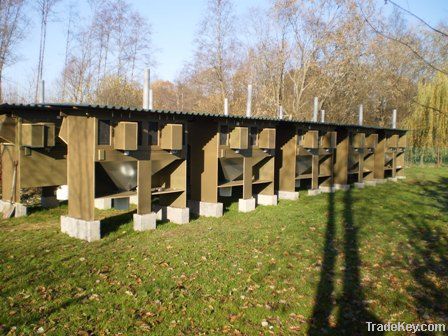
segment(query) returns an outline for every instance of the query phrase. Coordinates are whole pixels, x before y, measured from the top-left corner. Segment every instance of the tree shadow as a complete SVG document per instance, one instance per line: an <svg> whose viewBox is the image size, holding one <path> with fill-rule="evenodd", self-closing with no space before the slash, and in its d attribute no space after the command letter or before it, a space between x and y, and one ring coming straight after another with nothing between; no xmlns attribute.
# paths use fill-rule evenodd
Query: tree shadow
<svg viewBox="0 0 448 336"><path fill-rule="evenodd" d="M337 248L335 198L333 193L328 193L328 215L323 254L323 260L320 273L320 278L317 290L308 333L310 335L320 335L324 334L335 335L354 335L373 334L368 331L366 322L381 323L375 315L369 311L365 301L360 276L361 260L359 254L358 227L354 224L352 189L345 192L343 200L344 204L343 219L343 255L344 260L343 283L343 288L341 296L335 299L335 267L339 252ZM331 312L338 307L338 313L336 321L332 320Z"/></svg>

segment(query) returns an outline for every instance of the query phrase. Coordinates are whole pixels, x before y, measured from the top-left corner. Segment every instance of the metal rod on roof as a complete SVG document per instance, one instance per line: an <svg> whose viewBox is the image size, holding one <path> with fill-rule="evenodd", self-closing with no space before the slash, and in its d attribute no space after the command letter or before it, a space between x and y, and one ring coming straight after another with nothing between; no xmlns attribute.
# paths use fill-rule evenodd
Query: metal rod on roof
<svg viewBox="0 0 448 336"><path fill-rule="evenodd" d="M45 81L43 80L42 79L39 86L39 90L38 103L40 104L44 104L45 100Z"/></svg>
<svg viewBox="0 0 448 336"><path fill-rule="evenodd" d="M397 110L395 109L393 109L392 114L392 128L395 129L397 125Z"/></svg>
<svg viewBox="0 0 448 336"><path fill-rule="evenodd" d="M228 106L228 100L226 97L224 100L224 115L227 116L229 115Z"/></svg>
<svg viewBox="0 0 448 336"><path fill-rule="evenodd" d="M153 90L151 89L149 89L149 109L151 109L152 111L153 107Z"/></svg>
<svg viewBox="0 0 448 336"><path fill-rule="evenodd" d="M321 122L324 123L325 121L325 110L322 109L321 112Z"/></svg>
<svg viewBox="0 0 448 336"><path fill-rule="evenodd" d="M358 124L361 126L363 125L363 106L361 103L359 106Z"/></svg>
<svg viewBox="0 0 448 336"><path fill-rule="evenodd" d="M318 118L318 112L319 108L318 97L314 97L314 103L313 116L312 120L313 122L317 122Z"/></svg>
<svg viewBox="0 0 448 336"><path fill-rule="evenodd" d="M283 108L280 104L279 108L279 112L278 110L279 115L280 116L278 116L281 121L284 117Z"/></svg>
<svg viewBox="0 0 448 336"><path fill-rule="evenodd" d="M249 117L251 116L251 109L252 91L252 86L250 83L248 86L248 90L247 103L246 116Z"/></svg>
<svg viewBox="0 0 448 336"><path fill-rule="evenodd" d="M144 74L143 94L143 109L149 109L150 107L150 69L145 69Z"/></svg>

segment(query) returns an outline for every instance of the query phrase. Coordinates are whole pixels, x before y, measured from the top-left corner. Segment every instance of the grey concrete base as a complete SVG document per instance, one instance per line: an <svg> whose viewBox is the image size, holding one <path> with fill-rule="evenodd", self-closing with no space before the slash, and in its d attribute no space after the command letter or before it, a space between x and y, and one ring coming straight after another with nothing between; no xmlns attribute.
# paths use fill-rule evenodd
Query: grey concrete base
<svg viewBox="0 0 448 336"><path fill-rule="evenodd" d="M390 177L386 180L394 182L398 182L398 178L396 177Z"/></svg>
<svg viewBox="0 0 448 336"><path fill-rule="evenodd" d="M58 187L56 191L56 196L57 200L62 201L67 201L68 199L68 187L67 185L63 185L59 187Z"/></svg>
<svg viewBox="0 0 448 336"><path fill-rule="evenodd" d="M4 201L0 201L0 208L2 212L6 213L10 211L10 207L14 207L14 217L19 218L17 217L22 217L27 216L27 207L24 205L20 203L11 204L10 202Z"/></svg>
<svg viewBox="0 0 448 336"><path fill-rule="evenodd" d="M356 182L353 184L354 188L361 189L365 187L365 184L362 182Z"/></svg>
<svg viewBox="0 0 448 336"><path fill-rule="evenodd" d="M273 206L277 205L278 202L277 195L267 195L260 194L256 195L256 204L260 205L269 206Z"/></svg>
<svg viewBox="0 0 448 336"><path fill-rule="evenodd" d="M135 231L147 231L156 229L156 217L157 217L156 213L151 213L142 215L137 214L133 214L133 227Z"/></svg>
<svg viewBox="0 0 448 336"><path fill-rule="evenodd" d="M319 189L322 193L332 193L336 191L336 189L332 186L320 186Z"/></svg>
<svg viewBox="0 0 448 336"><path fill-rule="evenodd" d="M191 212L197 215L207 217L222 217L223 215L223 203L218 203L204 202L192 200L190 200L189 203L189 207Z"/></svg>
<svg viewBox="0 0 448 336"><path fill-rule="evenodd" d="M130 205L130 201L129 197L124 197L126 198L114 198L112 204L114 209L119 210L128 210Z"/></svg>
<svg viewBox="0 0 448 336"><path fill-rule="evenodd" d="M87 221L66 216L61 216L61 231L67 234L71 237L81 239L90 242L99 240L101 238L100 233L100 221Z"/></svg>
<svg viewBox="0 0 448 336"><path fill-rule="evenodd" d="M377 185L377 181L375 180L365 180L364 183L366 186L375 186Z"/></svg>
<svg viewBox="0 0 448 336"><path fill-rule="evenodd" d="M383 184L387 182L387 179L375 179L375 182L378 184Z"/></svg>
<svg viewBox="0 0 448 336"><path fill-rule="evenodd" d="M167 217L167 207L165 206L153 205L152 208L153 211L156 215L156 219L160 221L168 220Z"/></svg>
<svg viewBox="0 0 448 336"><path fill-rule="evenodd" d="M24 205L19 203L15 203L15 212L14 216L17 217L22 217L27 216L27 207Z"/></svg>
<svg viewBox="0 0 448 336"><path fill-rule="evenodd" d="M129 199L130 204L137 205L138 203L138 196L136 195L132 196L130 196Z"/></svg>
<svg viewBox="0 0 448 336"><path fill-rule="evenodd" d="M321 190L317 189L309 189L308 192L308 196L315 196L320 194L321 192Z"/></svg>
<svg viewBox="0 0 448 336"><path fill-rule="evenodd" d="M169 207L170 206L166 207L166 211L167 219L172 222L178 224L185 224L189 223L189 208L179 208Z"/></svg>
<svg viewBox="0 0 448 336"><path fill-rule="evenodd" d="M299 197L299 192L284 191L280 191L279 189L278 193L278 197L279 199L290 200L297 200Z"/></svg>
<svg viewBox="0 0 448 336"><path fill-rule="evenodd" d="M239 199L238 208L239 212L250 212L254 210L255 210L256 205L256 201L255 198L252 198L248 199Z"/></svg>
<svg viewBox="0 0 448 336"><path fill-rule="evenodd" d="M336 190L341 190L346 191L350 189L350 186L346 184L334 184L333 187Z"/></svg>
<svg viewBox="0 0 448 336"><path fill-rule="evenodd" d="M397 176L396 178L400 180L402 180L406 179L406 176Z"/></svg>
<svg viewBox="0 0 448 336"><path fill-rule="evenodd" d="M41 196L41 206L44 208L52 208L57 207L59 206L59 202L56 196L46 196L48 197Z"/></svg>
<svg viewBox="0 0 448 336"><path fill-rule="evenodd" d="M112 207L112 198L107 198L98 198L94 200L94 204L95 208L103 210L111 209Z"/></svg>

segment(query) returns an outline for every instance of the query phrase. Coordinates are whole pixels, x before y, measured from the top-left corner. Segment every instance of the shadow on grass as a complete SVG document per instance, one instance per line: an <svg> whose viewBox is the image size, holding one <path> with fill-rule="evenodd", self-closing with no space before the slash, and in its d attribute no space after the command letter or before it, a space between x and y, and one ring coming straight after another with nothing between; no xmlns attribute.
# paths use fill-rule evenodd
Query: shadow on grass
<svg viewBox="0 0 448 336"><path fill-rule="evenodd" d="M434 219L431 215L422 216L408 215L401 219L402 223L406 226L409 241L412 242L412 254L409 259L410 263L409 267L415 283L413 288L408 289L416 301L418 316L424 321L431 322L436 321L439 323L448 321L448 238L447 231L440 227L436 226L431 223ZM432 199L431 206L435 208L446 216L448 216L448 178L443 177L436 181L428 181L416 184L422 189L423 194Z"/></svg>
<svg viewBox="0 0 448 336"><path fill-rule="evenodd" d="M366 305L360 278L360 272L361 262L359 254L358 227L354 222L352 190L350 189L344 193L343 230L343 255L344 260L343 283L343 289L340 297L335 298L335 266L339 251L336 247L336 227L335 196L332 192L328 194L328 218L325 236L323 260L320 273L320 280L318 285L308 335L315 335L329 334L334 335L352 335L369 334L366 322L381 323L375 315L369 311ZM331 312L338 307L338 315L335 321L331 319Z"/></svg>
<svg viewBox="0 0 448 336"><path fill-rule="evenodd" d="M120 214L114 216L110 216L102 220L101 219L101 224L100 228L101 232L101 237L103 238L118 230L121 226L133 220L133 214L136 213L136 210Z"/></svg>

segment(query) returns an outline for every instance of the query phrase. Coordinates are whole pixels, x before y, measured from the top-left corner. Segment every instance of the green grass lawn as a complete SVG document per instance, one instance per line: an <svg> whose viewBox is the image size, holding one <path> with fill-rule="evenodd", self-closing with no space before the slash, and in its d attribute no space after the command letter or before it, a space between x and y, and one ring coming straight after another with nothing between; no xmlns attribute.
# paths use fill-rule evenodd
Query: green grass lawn
<svg viewBox="0 0 448 336"><path fill-rule="evenodd" d="M29 217L0 222L0 333L8 334L103 335L155 334L160 335L203 334L268 334L353 335L367 333L365 321L386 323L390 321L448 323L448 168L413 168L406 171L407 179L403 182L385 184L363 189L309 197L302 195L299 201L281 201L277 207L258 207L253 213L239 214L234 203L221 219L194 218L189 225L162 224L155 231L140 233L132 231L131 215L113 211L99 212L99 216L114 215L106 224L109 228L107 236L99 242L89 243L70 238L59 231L59 216L67 211L66 205L52 210L36 210Z"/></svg>

